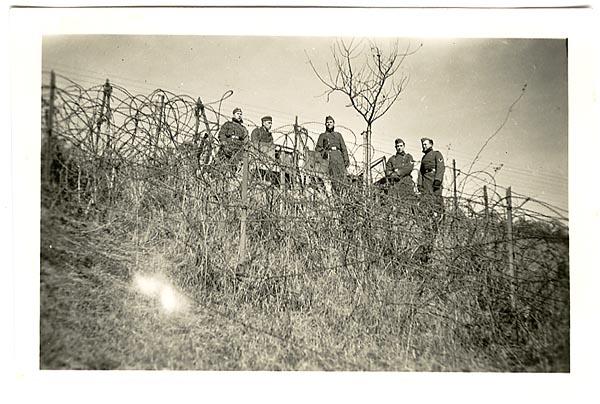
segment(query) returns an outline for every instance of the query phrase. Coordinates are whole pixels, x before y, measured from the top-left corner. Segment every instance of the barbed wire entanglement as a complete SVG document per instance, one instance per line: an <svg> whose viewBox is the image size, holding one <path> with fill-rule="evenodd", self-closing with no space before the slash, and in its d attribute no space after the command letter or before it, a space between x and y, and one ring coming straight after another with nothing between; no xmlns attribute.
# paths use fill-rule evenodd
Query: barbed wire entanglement
<svg viewBox="0 0 600 404"><path fill-rule="evenodd" d="M304 312L328 317L331 327L341 327L350 336L370 338L382 344L397 344L407 357L428 355L448 369L460 362L457 355L474 355L505 370L561 370L569 367L569 248L567 212L525 195L512 194L494 183L494 175L481 170L460 175L462 193L444 197L443 209L419 194L398 194L382 185L364 188L359 164L353 156L363 153L352 129L337 126L350 141L351 175L341 181L330 178L313 153L319 123L296 122L274 129L275 146L245 143L237 159L218 159L218 129L229 117L221 111L222 102L234 93L226 90L220 99L208 101L157 90L148 95L133 94L111 82L86 89L57 73L50 86L42 86L42 208L49 216L62 217L78 226L87 223L80 237L117 237L123 243L98 245L127 263L125 277L144 269L144 258L159 250L173 263L169 274L192 296L202 302L215 292L238 304L250 304L265 310ZM541 215L536 204L556 213ZM243 175L245 152L248 160L247 177ZM247 243L241 249L242 230ZM64 243L65 251L77 242ZM381 161L373 169L382 171ZM78 253L71 248L71 259Z"/></svg>

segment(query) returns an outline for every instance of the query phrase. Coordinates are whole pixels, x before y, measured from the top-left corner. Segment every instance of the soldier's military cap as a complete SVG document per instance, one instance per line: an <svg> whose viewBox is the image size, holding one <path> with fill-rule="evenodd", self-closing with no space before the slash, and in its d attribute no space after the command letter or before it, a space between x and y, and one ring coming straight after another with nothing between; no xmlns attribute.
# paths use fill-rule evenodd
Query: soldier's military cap
<svg viewBox="0 0 600 404"><path fill-rule="evenodd" d="M425 138L421 138L421 143L425 141L429 141L432 145L434 144L433 140L431 138L423 137Z"/></svg>
<svg viewBox="0 0 600 404"><path fill-rule="evenodd" d="M241 108L237 107L233 110L232 114L235 114L237 112L242 112Z"/></svg>
<svg viewBox="0 0 600 404"><path fill-rule="evenodd" d="M405 143L401 138L397 138L396 140L395 138L395 145L398 144L405 144Z"/></svg>
<svg viewBox="0 0 600 404"><path fill-rule="evenodd" d="M327 117L326 115L325 122L327 122L327 120L332 120L334 123L335 121L333 117L328 115Z"/></svg>
<svg viewBox="0 0 600 404"><path fill-rule="evenodd" d="M270 116L265 116L261 118L261 122L270 121L272 121L272 117Z"/></svg>

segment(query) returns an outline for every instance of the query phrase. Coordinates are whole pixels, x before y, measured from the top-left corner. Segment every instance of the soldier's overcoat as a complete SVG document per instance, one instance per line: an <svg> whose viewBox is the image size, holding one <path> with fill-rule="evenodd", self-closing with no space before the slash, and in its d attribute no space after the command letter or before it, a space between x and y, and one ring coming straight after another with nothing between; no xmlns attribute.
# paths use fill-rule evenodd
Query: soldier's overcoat
<svg viewBox="0 0 600 404"><path fill-rule="evenodd" d="M444 159L442 155L438 150L430 150L425 153L421 161L417 184L418 188L421 193L433 194L442 196L442 184L438 190L433 190L433 184L435 180L439 180L441 185L443 182L445 167Z"/></svg>
<svg viewBox="0 0 600 404"><path fill-rule="evenodd" d="M397 153L388 160L387 160L385 168L386 180L392 194L397 196L406 195L414 194L414 183L411 174L414 167L414 159L410 154L403 152Z"/></svg>
<svg viewBox="0 0 600 404"><path fill-rule="evenodd" d="M315 149L316 151L322 153L323 157L329 159L329 173L333 180L339 180L346 179L347 173L346 167L349 165L349 158L347 149L343 138L341 134L335 131L329 132L327 131L320 134Z"/></svg>
<svg viewBox="0 0 600 404"><path fill-rule="evenodd" d="M239 152L242 150L243 144L248 135L248 130L241 123L233 121L228 121L223 124L218 135L220 143L219 156L228 159L239 159Z"/></svg>
<svg viewBox="0 0 600 404"><path fill-rule="evenodd" d="M251 142L266 143L273 143L273 138L272 133L265 128L266 127L261 126L254 129L251 134Z"/></svg>

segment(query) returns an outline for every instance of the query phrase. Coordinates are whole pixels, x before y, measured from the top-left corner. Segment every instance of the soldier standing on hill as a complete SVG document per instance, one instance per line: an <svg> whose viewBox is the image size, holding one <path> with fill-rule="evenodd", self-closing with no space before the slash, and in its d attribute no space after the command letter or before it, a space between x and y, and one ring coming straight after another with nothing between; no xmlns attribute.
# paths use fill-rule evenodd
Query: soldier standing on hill
<svg viewBox="0 0 600 404"><path fill-rule="evenodd" d="M314 151L320 152L324 159L329 159L329 174L331 178L333 190L338 194L341 190L342 184L346 181L347 173L347 168L349 165L349 158L346 146L342 135L334 130L335 121L332 116L327 116L325 120L326 131L320 134Z"/></svg>
<svg viewBox="0 0 600 404"><path fill-rule="evenodd" d="M429 262L435 238L438 228L438 224L444 209L442 193L442 185L445 169L444 159L442 155L439 151L433 150L433 140L429 138L421 138L421 144L424 155L421 161L417 185L425 203L424 234L425 238L423 243L420 247L420 259L423 264Z"/></svg>
<svg viewBox="0 0 600 404"><path fill-rule="evenodd" d="M221 128L218 135L220 143L219 151L217 157L220 161L230 163L233 167L237 167L238 162L240 161L244 143L248 135L248 130L243 126L242 111L239 107L233 110L233 115L232 120L224 123Z"/></svg>
<svg viewBox="0 0 600 404"><path fill-rule="evenodd" d="M436 213L441 214L443 211L442 185L444 176L445 168L444 160L442 154L438 151L433 149L433 140L429 138L422 138L421 142L424 155L421 161L417 185L419 192L426 198L432 200Z"/></svg>
<svg viewBox="0 0 600 404"><path fill-rule="evenodd" d="M272 126L272 116L265 116L261 118L262 126L254 129L251 134L251 141L258 150L263 153L269 153L270 146L274 145L273 136L270 130ZM266 180L273 181L273 173L267 170L263 167L259 167L256 171L255 175L256 175L262 180Z"/></svg>
<svg viewBox="0 0 600 404"><path fill-rule="evenodd" d="M264 144L273 144L273 136L270 130L272 126L272 117L268 116L261 117L262 126L254 129L251 134L251 141L254 143Z"/></svg>
<svg viewBox="0 0 600 404"><path fill-rule="evenodd" d="M414 195L414 185L411 174L414 167L414 160L412 156L405 152L405 144L403 140L399 138L395 140L396 154L393 156L386 162L385 169L386 180L389 185L389 194L395 198L408 198Z"/></svg>

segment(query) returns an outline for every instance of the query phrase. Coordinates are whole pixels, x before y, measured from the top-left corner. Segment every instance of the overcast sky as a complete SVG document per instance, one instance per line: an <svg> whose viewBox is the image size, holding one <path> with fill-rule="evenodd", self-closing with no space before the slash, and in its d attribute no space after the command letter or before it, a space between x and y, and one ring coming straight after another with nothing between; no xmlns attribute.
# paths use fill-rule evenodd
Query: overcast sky
<svg viewBox="0 0 600 404"><path fill-rule="evenodd" d="M525 83L526 89L503 128L485 148L476 169L502 166L496 177L498 184L512 187L515 192L541 199L562 208L567 208L568 141L567 54L566 41L561 39L466 39L398 38L402 46L423 47L405 60L400 73L409 75L409 83L401 97L388 113L373 125L374 158L394 153L393 138L400 137L406 141L408 151L419 161L421 155L419 139L424 136L433 138L437 149L443 152L449 166L454 158L458 167L466 170L479 150L504 121L509 107L519 96ZM235 105L242 107L247 122L259 122L262 115L273 115L275 127L291 124L297 114L300 122L317 122L307 127L317 134L326 115L334 115L337 124L350 127L358 136L365 126L358 114L346 106L348 101L342 96L333 96L329 101L321 95L325 89L315 76L307 62L309 56L319 70L332 60L330 50L335 38L323 37L132 36L50 36L43 39L42 70L53 69L86 86L101 84L107 78L131 91L148 94L154 89L161 88L209 101L218 99L227 89L234 92L223 106L228 115ZM392 39L380 39L376 42L386 47ZM361 141L345 134L348 143ZM361 151L356 157L362 159Z"/></svg>

